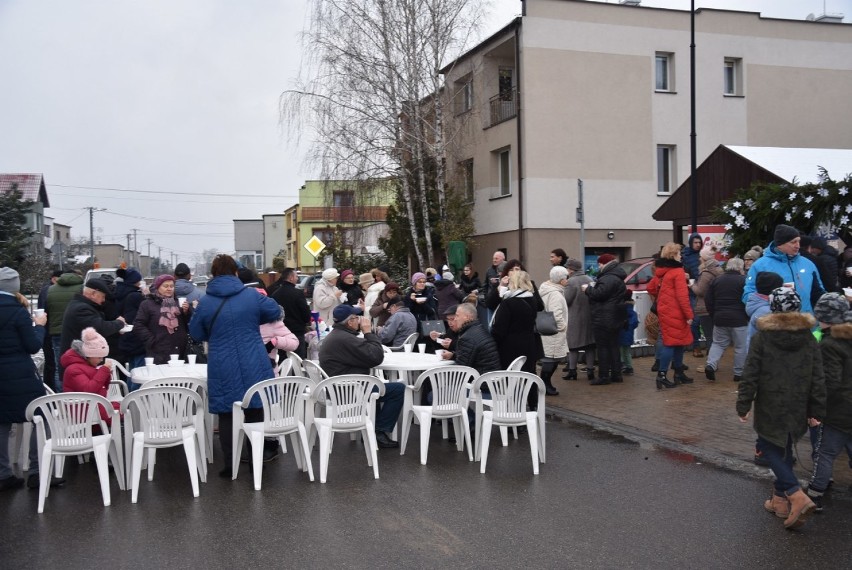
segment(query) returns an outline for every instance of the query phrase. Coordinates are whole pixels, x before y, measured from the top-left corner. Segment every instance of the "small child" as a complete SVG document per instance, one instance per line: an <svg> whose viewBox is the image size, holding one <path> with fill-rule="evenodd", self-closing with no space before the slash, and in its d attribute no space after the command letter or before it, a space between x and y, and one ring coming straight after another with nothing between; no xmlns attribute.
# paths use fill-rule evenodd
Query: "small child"
<svg viewBox="0 0 852 570"><path fill-rule="evenodd" d="M86 327L81 334L81 339L72 341L71 347L61 357L60 362L64 370L63 379L63 392L87 392L106 397L112 377L112 367L110 363L100 365L108 354L109 348L105 339L93 327ZM109 422L111 418L104 409L100 410L102 419ZM120 404L113 401L113 407L119 410Z"/></svg>
<svg viewBox="0 0 852 570"><path fill-rule="evenodd" d="M802 490L793 470L793 443L806 433L809 422L821 421L825 414L826 402L821 353L811 332L817 321L808 313L801 313L801 299L793 288L780 287L772 291L769 297L771 313L757 320L757 332L752 339L742 379L739 385L736 409L741 422L746 423L754 403L754 429L758 434L757 449L768 463L775 476L773 496L763 504L765 509L784 519L784 527L790 529L801 527L816 508L815 504Z"/></svg>
<svg viewBox="0 0 852 570"><path fill-rule="evenodd" d="M626 311L627 319L624 328L619 334L619 340L621 360L623 365L622 372L623 375L633 375L634 371L632 364L632 353L631 348L634 343L634 332L638 325L638 316L634 307L633 292L628 289L625 295L624 310Z"/></svg>
<svg viewBox="0 0 852 570"><path fill-rule="evenodd" d="M770 312L768 295L775 289L783 285L783 279L779 274L772 272L759 272L755 280L756 292L750 294L746 304L746 313L750 318L747 338L750 340L754 335L756 331L756 320Z"/></svg>
<svg viewBox="0 0 852 570"><path fill-rule="evenodd" d="M814 311L823 333L820 344L825 378L827 409L825 418L819 427L814 450L816 456L813 476L808 487L807 494L815 503L817 512L822 510L822 498L830 483L834 461L844 448L848 451L852 445L852 311L846 298L838 293L827 293L822 295L815 306Z"/></svg>

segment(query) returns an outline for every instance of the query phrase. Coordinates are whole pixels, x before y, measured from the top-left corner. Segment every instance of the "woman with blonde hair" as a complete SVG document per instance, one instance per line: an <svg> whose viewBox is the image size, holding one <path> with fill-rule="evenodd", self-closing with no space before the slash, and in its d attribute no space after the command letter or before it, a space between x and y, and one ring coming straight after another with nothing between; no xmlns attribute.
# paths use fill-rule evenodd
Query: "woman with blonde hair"
<svg viewBox="0 0 852 570"><path fill-rule="evenodd" d="M685 375L683 367L683 357L685 348L693 343L691 327L694 316L688 294L687 276L681 258L681 246L670 241L663 247L659 258L655 263L655 274L647 288L648 293L656 298L657 309L663 346L660 355L660 363L656 383L657 389L676 387L677 383L688 384L694 381ZM670 363L675 371L673 381L667 380L667 373Z"/></svg>
<svg viewBox="0 0 852 570"><path fill-rule="evenodd" d="M545 310L553 313L557 328L557 334L542 336L543 354L540 376L545 383L547 395L558 395L559 393L551 383L551 378L559 362L563 361L568 351L568 345L566 336L568 309L564 293L565 286L568 280L568 269L561 265L556 265L551 268L549 275L549 280L544 282L538 290L544 304Z"/></svg>
<svg viewBox="0 0 852 570"><path fill-rule="evenodd" d="M542 342L535 329L536 316L538 309L533 293L533 286L528 273L524 271L514 271L509 274L508 289L504 294L492 320L491 333L497 345L502 367L506 369L513 360L520 356L526 356L526 361L522 367L523 371L535 374L537 361L543 354ZM536 408L538 399L537 392L531 390L529 403L532 408Z"/></svg>

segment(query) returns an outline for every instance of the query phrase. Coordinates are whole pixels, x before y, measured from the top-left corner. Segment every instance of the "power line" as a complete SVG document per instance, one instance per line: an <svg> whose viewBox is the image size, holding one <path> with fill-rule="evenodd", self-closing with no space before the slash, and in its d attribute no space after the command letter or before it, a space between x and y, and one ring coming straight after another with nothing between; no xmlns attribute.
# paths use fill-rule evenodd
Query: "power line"
<svg viewBox="0 0 852 570"><path fill-rule="evenodd" d="M194 192L160 191L129 189L105 187L97 187L70 185L51 184L46 186L62 188L70 188L127 192L150 194L190 195L193 196L211 196L234 197L234 193L216 193ZM272 195L250 194L239 194L243 197L266 198L298 197L298 194L280 194Z"/></svg>
<svg viewBox="0 0 852 570"><path fill-rule="evenodd" d="M118 213L113 211L107 210L106 213L117 216L143 220L157 222L181 224L194 225L232 225L232 222L224 222L220 223L214 222L195 222L184 220L172 220L153 218Z"/></svg>
<svg viewBox="0 0 852 570"><path fill-rule="evenodd" d="M267 205L267 202L248 202L240 201L236 202L230 201L220 201L212 202L208 200L194 200L176 199L175 202L186 203L200 203L212 205L226 204ZM112 200L120 200L124 201L128 200L137 201L146 201L150 202L151 198L134 198L122 196L103 196L71 194L63 194L59 197L75 197L94 198ZM55 208L59 210L64 208Z"/></svg>

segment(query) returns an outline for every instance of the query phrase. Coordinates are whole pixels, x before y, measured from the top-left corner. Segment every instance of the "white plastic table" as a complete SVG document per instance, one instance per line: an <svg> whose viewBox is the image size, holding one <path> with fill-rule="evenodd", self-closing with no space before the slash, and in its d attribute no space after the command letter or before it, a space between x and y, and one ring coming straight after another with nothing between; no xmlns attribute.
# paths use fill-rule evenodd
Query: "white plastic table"
<svg viewBox="0 0 852 570"><path fill-rule="evenodd" d="M382 363L374 367L374 370L390 372L395 372L397 377L401 380L404 379L408 385L412 385L417 378L420 372L440 366L445 366L454 364L454 360L448 360L442 359L434 354L414 352L393 352L384 354L384 359ZM383 377L380 373L379 377Z"/></svg>
<svg viewBox="0 0 852 570"><path fill-rule="evenodd" d="M137 384L143 384L153 379L176 376L202 379L207 380L207 364L185 364L171 365L167 364L142 366L131 370L131 377L133 382Z"/></svg>

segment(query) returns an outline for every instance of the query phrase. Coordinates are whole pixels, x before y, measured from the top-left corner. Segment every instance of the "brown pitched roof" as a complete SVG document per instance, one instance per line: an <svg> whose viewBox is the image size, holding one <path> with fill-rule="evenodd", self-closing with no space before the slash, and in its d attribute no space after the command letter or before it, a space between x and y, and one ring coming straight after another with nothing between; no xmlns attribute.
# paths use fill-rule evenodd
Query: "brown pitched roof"
<svg viewBox="0 0 852 570"><path fill-rule="evenodd" d="M11 193L15 187L21 193L24 200L37 202L41 201L45 207L49 207L49 203L43 176L42 174L0 174L0 193L5 194Z"/></svg>

